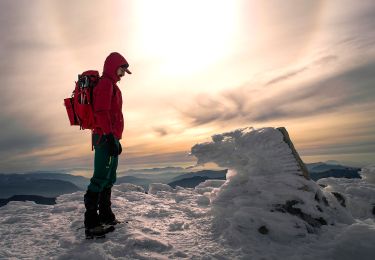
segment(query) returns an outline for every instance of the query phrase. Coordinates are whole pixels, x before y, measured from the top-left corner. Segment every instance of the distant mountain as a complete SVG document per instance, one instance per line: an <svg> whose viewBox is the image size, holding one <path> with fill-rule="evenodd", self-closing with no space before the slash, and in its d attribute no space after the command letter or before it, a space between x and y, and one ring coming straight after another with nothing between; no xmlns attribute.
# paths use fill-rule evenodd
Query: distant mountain
<svg viewBox="0 0 375 260"><path fill-rule="evenodd" d="M34 195L15 195L11 197L6 199L0 199L0 207L5 206L8 202L13 201L33 201L38 204L51 205L57 204L56 203L56 198L50 198Z"/></svg>
<svg viewBox="0 0 375 260"><path fill-rule="evenodd" d="M35 176L28 174L2 174L0 177L0 198L6 198L10 197L14 195L36 195L48 197L56 197L63 194L77 192L75 191L83 190L76 185L68 181L53 179L39 179Z"/></svg>
<svg viewBox="0 0 375 260"><path fill-rule="evenodd" d="M133 175L138 178L147 179L153 182L167 183L174 179L175 177L180 176L180 175L186 173L184 172L167 172L163 173L155 173L145 174L141 174Z"/></svg>
<svg viewBox="0 0 375 260"><path fill-rule="evenodd" d="M147 191L149 184L154 183L161 183L173 185L177 183L176 185L183 187L194 187L204 180L209 179L225 179L227 170L221 170L217 171L213 170L205 170L193 172L165 172L157 173L160 169L178 169L180 170L184 168L172 167L168 167L164 168L156 168L156 173L152 173L147 174L140 170L135 176L131 175L122 176L117 178L116 184L125 183L129 183L141 186ZM135 175L135 170L131 172Z"/></svg>
<svg viewBox="0 0 375 260"><path fill-rule="evenodd" d="M155 168L137 169L131 169L124 171L126 172L121 172L121 174L128 175L148 174L162 173L181 172L185 171L185 169L181 167L163 167L161 168Z"/></svg>
<svg viewBox="0 0 375 260"><path fill-rule="evenodd" d="M77 186L82 190L86 189L88 185L90 180L89 179L82 176L77 176L65 173L44 172L40 171L41 172L36 172L26 173L22 175L38 179L49 179L67 181L72 183Z"/></svg>
<svg viewBox="0 0 375 260"><path fill-rule="evenodd" d="M316 181L317 180L324 178L332 177L339 178L361 178L359 172L362 168L350 167L337 164L329 164L321 162L317 162L319 163L314 163L306 164L306 166L309 172L310 176L311 179Z"/></svg>
<svg viewBox="0 0 375 260"><path fill-rule="evenodd" d="M206 176L193 176L193 177L181 179L180 179L167 184L174 188L177 186L183 187L186 188L193 188L200 184L200 183L205 181L209 179L213 179ZM216 179L220 179L225 180L225 177L221 176L220 178L213 178Z"/></svg>
<svg viewBox="0 0 375 260"><path fill-rule="evenodd" d="M129 176L133 176L140 179L149 180L150 183L167 183L174 179L176 177L181 175L182 174L186 173L186 171L178 170L174 172L167 171L169 172L161 172L157 171L153 172L135 171L126 171L123 176L120 174L121 177ZM171 168L173 167L169 167L167 168Z"/></svg>
<svg viewBox="0 0 375 260"><path fill-rule="evenodd" d="M344 170L356 170L361 168L345 166L337 164L330 164L319 162L316 163L314 163L306 164L307 169L308 167L309 172L323 172L329 170L335 169Z"/></svg>
<svg viewBox="0 0 375 260"><path fill-rule="evenodd" d="M174 182L179 180L192 178L196 176L204 177L208 179L226 179L226 176L227 170L202 170L200 171L187 173L179 175L172 180Z"/></svg>
<svg viewBox="0 0 375 260"><path fill-rule="evenodd" d="M338 161L334 160L328 160L323 163L334 165L338 165L343 164Z"/></svg>
<svg viewBox="0 0 375 260"><path fill-rule="evenodd" d="M348 179L357 178L361 178L360 173L359 175L359 170L351 169L331 169L326 171L320 172L310 172L310 178L315 181L324 178L332 177L337 178L350 178Z"/></svg>

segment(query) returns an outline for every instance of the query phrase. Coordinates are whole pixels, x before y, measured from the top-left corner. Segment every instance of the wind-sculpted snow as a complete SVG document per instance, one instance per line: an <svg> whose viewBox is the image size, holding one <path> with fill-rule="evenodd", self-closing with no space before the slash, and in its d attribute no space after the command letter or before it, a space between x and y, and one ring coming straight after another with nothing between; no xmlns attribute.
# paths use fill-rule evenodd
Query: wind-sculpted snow
<svg viewBox="0 0 375 260"><path fill-rule="evenodd" d="M314 237L321 235L328 226L345 224L349 225L354 223L356 215L352 215L348 210L340 206L339 202L332 193L323 190L314 182L303 177L302 171L295 156L278 129L272 128L255 129L251 128L246 128L222 134L214 135L211 142L194 145L191 153L198 158L198 164L213 162L222 167L229 168L226 182L220 187L204 193L211 199L214 218L213 227L217 236L223 239L232 246L240 248L249 254L253 254L261 243L276 243L280 245L288 244L292 241L297 244L304 243ZM369 196L375 196L375 187L364 191ZM365 204L369 207L368 199L363 195L363 209ZM204 189L204 184L197 187L198 191ZM371 234L375 237L375 233Z"/></svg>
<svg viewBox="0 0 375 260"><path fill-rule="evenodd" d="M30 202L11 202L0 209L0 259L166 259L295 259L373 260L375 235L374 211L371 207L374 202L375 187L364 180L323 179L319 182L324 188L303 176L294 156L278 130L273 128L255 129L250 128L213 136L213 142L195 145L191 152L197 156L199 163L214 162L228 169L227 180L208 180L200 184L194 189L172 188L164 184L152 184L147 195L142 187L124 183L113 187L113 209L119 219L125 221L104 239L85 240L83 227L83 191L59 196L56 205L41 205ZM370 175L375 173L375 168L361 169Z"/></svg>
<svg viewBox="0 0 375 260"><path fill-rule="evenodd" d="M360 173L361 177L366 180L366 182L370 183L375 184L375 165L371 165L361 170Z"/></svg>
<svg viewBox="0 0 375 260"><path fill-rule="evenodd" d="M302 173L290 148L284 141L281 132L273 128L266 128L257 130L246 128L223 134L213 136L213 142L195 145L192 149L192 154L198 157L198 163L213 162L220 166L229 168L227 180L218 193L214 193L213 199L213 209L216 216L215 221L216 229L230 239L233 244L241 245L250 232L258 236L260 227L274 240L280 242L296 237L303 237L316 228L334 222L327 206L322 200L324 199L318 185L314 182L301 177ZM295 217L285 218L285 212L291 211L287 208L300 209L301 213L296 211Z"/></svg>
<svg viewBox="0 0 375 260"><path fill-rule="evenodd" d="M363 220L375 217L375 184L369 183L363 180L359 179L333 178L326 178L318 181L319 184L325 187L324 190L333 194L338 201L341 202L341 206L345 207L354 218ZM375 176L375 167L372 172ZM368 167L367 171L371 171Z"/></svg>

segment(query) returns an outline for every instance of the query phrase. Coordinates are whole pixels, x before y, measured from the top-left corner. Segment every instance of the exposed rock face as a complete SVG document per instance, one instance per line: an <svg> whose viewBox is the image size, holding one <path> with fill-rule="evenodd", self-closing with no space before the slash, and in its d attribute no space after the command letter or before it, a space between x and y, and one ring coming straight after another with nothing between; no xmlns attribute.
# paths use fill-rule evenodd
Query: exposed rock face
<svg viewBox="0 0 375 260"><path fill-rule="evenodd" d="M293 200L291 201L286 201L286 203L282 205L279 204L275 205L275 210L281 212L290 214L296 216L300 218L310 225L312 227L319 227L322 225L327 225L327 223L322 217L316 218L311 217L310 215L306 214L299 208L298 209L298 204L304 204L304 202L302 201ZM324 211L317 205L317 209L322 212Z"/></svg>
<svg viewBox="0 0 375 260"><path fill-rule="evenodd" d="M258 229L259 233L266 235L264 234L268 234L269 231L266 226L262 225L264 226L262 226Z"/></svg>
<svg viewBox="0 0 375 260"><path fill-rule="evenodd" d="M212 192L211 196L212 208L215 213L214 228L221 232L217 235L231 238L227 240L233 241L233 237L238 237L238 243L242 239L246 239L245 233L251 232L269 236L272 240L283 241L287 238L303 237L311 233L317 233L322 225L333 224L338 221L350 222L354 221L351 217L341 213L339 208L329 204L327 197L333 194L323 192L320 186L309 178L308 171L299 156L285 128L265 128L259 129L245 128L234 131L213 136L211 142L199 144L192 147L192 154L198 158L198 164L213 162L222 167L228 168L227 180L221 187L219 192ZM345 215L338 220L338 215Z"/></svg>
<svg viewBox="0 0 375 260"><path fill-rule="evenodd" d="M338 201L343 207L346 207L346 201L344 196L337 192L332 192L332 193Z"/></svg>
<svg viewBox="0 0 375 260"><path fill-rule="evenodd" d="M299 167L299 168L303 175L306 179L310 179L309 173L305 165L300 157L291 140L287 131L284 127L280 127L276 129L278 130L282 133L283 137L283 141L288 144L289 147Z"/></svg>

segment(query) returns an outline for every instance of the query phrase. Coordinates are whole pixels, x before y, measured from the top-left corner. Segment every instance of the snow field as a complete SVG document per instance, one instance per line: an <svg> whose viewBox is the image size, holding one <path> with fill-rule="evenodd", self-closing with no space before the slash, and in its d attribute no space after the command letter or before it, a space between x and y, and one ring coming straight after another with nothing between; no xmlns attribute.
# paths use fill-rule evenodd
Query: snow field
<svg viewBox="0 0 375 260"><path fill-rule="evenodd" d="M38 205L32 202L11 202L0 209L1 218L0 222L1 226L0 259L20 258L25 259L163 259L202 259L214 256L232 258L236 254L222 247L219 243L214 241L209 231L212 218L207 203L200 203L203 196L191 189L184 189L180 188L167 192L163 191L166 187L162 184L154 184L153 194L145 194L142 188L131 184L123 184L114 186L113 197L113 209L119 219L129 222L119 224L114 232L107 234L106 239L84 240L84 229L80 229L83 225L83 191L58 197L57 205Z"/></svg>

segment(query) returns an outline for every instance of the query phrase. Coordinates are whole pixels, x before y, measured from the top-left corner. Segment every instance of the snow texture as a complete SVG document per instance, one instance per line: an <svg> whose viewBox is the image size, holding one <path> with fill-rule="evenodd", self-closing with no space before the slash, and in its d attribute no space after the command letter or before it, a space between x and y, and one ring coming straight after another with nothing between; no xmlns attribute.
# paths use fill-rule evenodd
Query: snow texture
<svg viewBox="0 0 375 260"><path fill-rule="evenodd" d="M271 128L255 129L247 128L213 136L213 141L194 146L191 153L198 158L198 163L214 162L228 169L227 180L208 180L193 189L177 187L173 189L166 184L152 184L147 195L142 187L130 184L115 185L113 189L113 209L118 219L123 220L105 239L85 240L83 226L83 191L59 196L56 205L39 205L32 202L11 202L0 209L0 259L345 259L372 259L375 254L375 226L374 219L375 187L365 180L322 179L317 183L304 178L290 149L277 129ZM361 169L369 175L375 174L375 166Z"/></svg>

